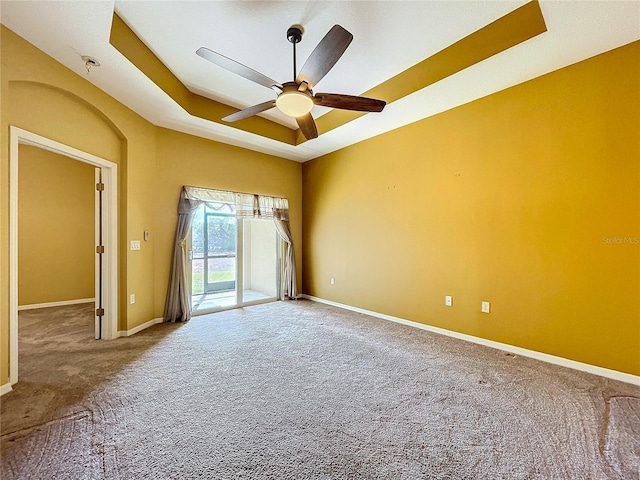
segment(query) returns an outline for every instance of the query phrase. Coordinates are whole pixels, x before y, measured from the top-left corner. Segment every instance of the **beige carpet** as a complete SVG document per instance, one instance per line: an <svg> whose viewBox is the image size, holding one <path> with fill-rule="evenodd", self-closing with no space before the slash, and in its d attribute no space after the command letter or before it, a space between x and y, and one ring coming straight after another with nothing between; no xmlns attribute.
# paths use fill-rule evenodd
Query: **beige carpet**
<svg viewBox="0 0 640 480"><path fill-rule="evenodd" d="M530 479L640 479L640 388L311 302L299 301L267 304L195 318L185 325L160 324L130 337L108 342L92 341L91 305L22 312L20 316L20 382L1 401L2 479Z"/></svg>

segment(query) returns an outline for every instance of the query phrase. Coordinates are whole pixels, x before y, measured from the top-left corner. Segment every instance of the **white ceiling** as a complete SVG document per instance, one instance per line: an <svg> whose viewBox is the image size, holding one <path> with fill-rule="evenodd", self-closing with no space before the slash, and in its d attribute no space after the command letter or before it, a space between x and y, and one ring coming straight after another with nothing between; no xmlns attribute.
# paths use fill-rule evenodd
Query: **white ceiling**
<svg viewBox="0 0 640 480"><path fill-rule="evenodd" d="M628 43L640 39L640 1L544 1L539 2L549 31L388 105L382 113L370 113L296 147L188 114L108 43L114 10L161 60L192 92L241 108L275 98L274 92L230 73L194 54L203 45L281 82L293 80L292 49L285 32L293 24L302 24L305 30L302 42L297 47L298 69L333 24L340 24L355 36L342 58L317 86L314 91L359 95L526 3L526 0L490 1L82 1L0 1L1 23L156 125L298 161L305 161L454 107ZM293 128L298 127L274 108L263 116ZM102 64L87 75L81 55L93 56ZM313 117L321 116L327 109L314 106Z"/></svg>

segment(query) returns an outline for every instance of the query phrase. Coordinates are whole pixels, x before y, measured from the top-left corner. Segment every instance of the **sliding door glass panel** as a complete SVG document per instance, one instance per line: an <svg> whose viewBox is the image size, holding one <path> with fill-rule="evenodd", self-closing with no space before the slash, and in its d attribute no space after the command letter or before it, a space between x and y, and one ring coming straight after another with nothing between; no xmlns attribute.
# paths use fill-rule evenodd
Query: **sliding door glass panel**
<svg viewBox="0 0 640 480"><path fill-rule="evenodd" d="M278 262L277 247L278 241L275 226L272 220L252 219L243 219L243 270L242 280L243 284L242 295L242 302L247 303L275 299L278 295Z"/></svg>
<svg viewBox="0 0 640 480"><path fill-rule="evenodd" d="M201 258L193 258L192 263L192 295L200 294L204 294L204 285L203 281L204 277L204 260Z"/></svg>
<svg viewBox="0 0 640 480"><path fill-rule="evenodd" d="M237 223L235 215L235 209L233 205L218 203L209 203L199 208L194 216L192 227L192 248L190 257L192 261L192 311L212 310L237 306L236 284L237 238Z"/></svg>
<svg viewBox="0 0 640 480"><path fill-rule="evenodd" d="M191 237L191 249L189 252L189 258L191 262L192 296L204 294L204 218L204 205L201 205L196 211L192 220Z"/></svg>
<svg viewBox="0 0 640 480"><path fill-rule="evenodd" d="M235 216L225 214L205 212L206 226L205 234L206 254L207 259L206 266L205 284L204 288L206 293L235 290L236 284L236 220Z"/></svg>

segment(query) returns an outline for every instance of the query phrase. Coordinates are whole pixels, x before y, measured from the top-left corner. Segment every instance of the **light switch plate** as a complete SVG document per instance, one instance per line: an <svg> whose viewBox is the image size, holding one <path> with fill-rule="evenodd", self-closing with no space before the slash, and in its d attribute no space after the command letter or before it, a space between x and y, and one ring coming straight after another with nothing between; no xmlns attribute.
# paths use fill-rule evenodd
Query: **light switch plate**
<svg viewBox="0 0 640 480"><path fill-rule="evenodd" d="M445 295L445 305L448 306L452 306L452 296L447 295L446 297Z"/></svg>
<svg viewBox="0 0 640 480"><path fill-rule="evenodd" d="M481 311L484 313L490 313L490 302L483 301L481 305Z"/></svg>
<svg viewBox="0 0 640 480"><path fill-rule="evenodd" d="M139 240L132 240L131 243L131 250L140 250L141 248L141 244Z"/></svg>

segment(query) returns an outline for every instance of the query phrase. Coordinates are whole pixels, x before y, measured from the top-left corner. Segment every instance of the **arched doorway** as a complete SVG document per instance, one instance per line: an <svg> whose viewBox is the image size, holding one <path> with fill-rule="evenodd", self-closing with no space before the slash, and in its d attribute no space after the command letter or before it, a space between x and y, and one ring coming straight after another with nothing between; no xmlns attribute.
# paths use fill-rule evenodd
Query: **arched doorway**
<svg viewBox="0 0 640 480"><path fill-rule="evenodd" d="M10 132L10 180L9 231L10 268L9 289L10 384L15 384L18 380L18 181L19 147L22 144L44 149L96 167L98 186L96 192L96 245L104 247L104 252L96 251L96 276L95 280L96 306L96 329L99 337L103 339L113 339L118 337L117 319L118 315L117 293L118 289L117 266L117 165L112 162L25 130L12 126Z"/></svg>

